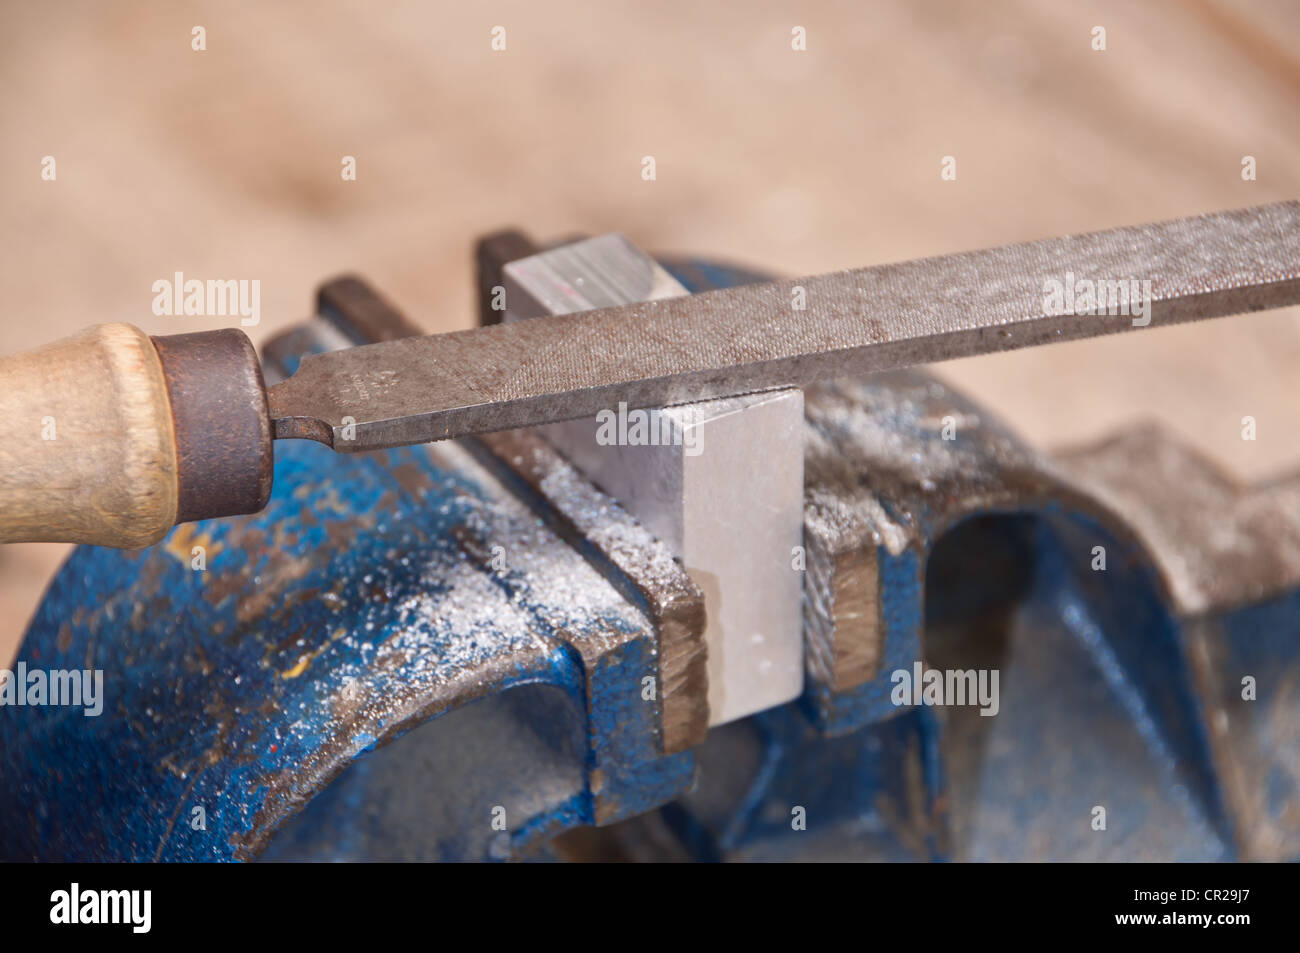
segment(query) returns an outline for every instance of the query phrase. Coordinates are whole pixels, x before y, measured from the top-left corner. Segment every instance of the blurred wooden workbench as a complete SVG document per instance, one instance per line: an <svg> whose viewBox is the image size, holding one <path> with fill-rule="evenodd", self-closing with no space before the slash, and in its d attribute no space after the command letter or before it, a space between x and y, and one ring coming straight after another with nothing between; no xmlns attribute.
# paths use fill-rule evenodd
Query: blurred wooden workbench
<svg viewBox="0 0 1300 953"><path fill-rule="evenodd" d="M1280 1L895 3L585 4L340 3L262 4L247 2L6 4L0 12L0 286L5 302L0 353L27 348L96 321L132 321L154 334L206 329L231 321L153 316L151 284L179 270L196 277L260 278L262 323L249 331L257 341L306 315L317 282L344 269L364 273L430 332L466 326L475 318L469 250L476 234L513 223L540 237L619 230L646 248L708 254L785 273L810 273L1300 196L1300 5ZM1158 418L1242 478L1261 479L1300 466L1300 320L1294 311L959 362L942 371L1043 446L1087 441L1140 418ZM9 658L63 547L13 546L0 550L0 666ZM1242 156L1256 156L1258 181L1241 180ZM1258 440L1240 440L1240 419L1255 416ZM944 155L957 158L957 180L940 181ZM806 27L807 51L791 50L793 26ZM491 28L506 27L506 51L491 50ZM1092 27L1106 27L1107 50L1091 50ZM356 157L357 181L340 178L344 155ZM191 50L193 26L206 28L206 51ZM57 180L40 178L45 155L56 157ZM641 179L644 155L656 157L656 180Z"/></svg>

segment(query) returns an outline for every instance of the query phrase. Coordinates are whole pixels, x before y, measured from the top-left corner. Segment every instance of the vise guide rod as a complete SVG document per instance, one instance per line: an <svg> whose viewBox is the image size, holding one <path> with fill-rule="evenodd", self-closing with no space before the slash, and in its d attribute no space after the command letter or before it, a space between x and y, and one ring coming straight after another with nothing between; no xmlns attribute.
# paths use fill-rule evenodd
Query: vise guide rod
<svg viewBox="0 0 1300 953"><path fill-rule="evenodd" d="M267 389L252 345L238 329L151 338L128 324L103 325L29 353L0 359L5 411L0 417L0 541L67 541L133 548L157 542L175 522L258 511L271 493L272 438L311 438L344 452L371 450L586 417L621 403L630 408L675 405L1016 348L1300 304L1300 202L1290 202L774 282L357 347L306 357L295 374Z"/></svg>

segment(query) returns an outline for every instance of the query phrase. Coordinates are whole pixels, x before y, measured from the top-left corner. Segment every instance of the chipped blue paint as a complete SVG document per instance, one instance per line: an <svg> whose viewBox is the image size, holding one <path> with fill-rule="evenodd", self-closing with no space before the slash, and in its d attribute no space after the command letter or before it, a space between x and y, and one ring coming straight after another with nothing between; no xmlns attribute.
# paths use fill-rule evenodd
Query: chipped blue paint
<svg viewBox="0 0 1300 953"><path fill-rule="evenodd" d="M399 450L376 456L346 457L305 442L278 446L274 497L261 515L177 528L163 544L136 554L80 547L56 576L23 644L21 656L31 667L104 669L106 704L101 718L84 718L56 708L0 708L1 850L7 858L168 860L241 858L256 855L276 828L353 760L454 705L530 683L556 684L589 724L582 768L599 786L570 824L646 810L689 783L690 755L661 759L655 754L656 712L639 698L641 676L656 671L648 620L456 448ZM510 554L514 568L492 569L490 540L527 552ZM206 549L206 572L190 569L193 546ZM190 817L197 806L206 812L206 830L193 830Z"/></svg>

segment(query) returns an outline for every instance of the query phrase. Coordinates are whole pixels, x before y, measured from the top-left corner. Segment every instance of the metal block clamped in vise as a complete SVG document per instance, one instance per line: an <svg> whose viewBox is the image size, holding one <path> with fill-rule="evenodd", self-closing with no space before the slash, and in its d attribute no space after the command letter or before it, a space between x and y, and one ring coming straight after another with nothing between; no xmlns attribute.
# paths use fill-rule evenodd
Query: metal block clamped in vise
<svg viewBox="0 0 1300 953"><path fill-rule="evenodd" d="M607 418L348 456L305 441L280 443L271 502L263 513L177 526L161 545L131 553L82 546L54 579L22 646L26 665L116 672L102 718L69 718L54 710L0 711L0 856L71 859L697 859L1297 859L1300 842L1300 478L1240 489L1161 432L1146 428L1049 459L936 378L909 370L646 413L646 443ZM484 238L477 251L484 323L745 284L758 276L702 261L651 260L618 235L541 249L514 231ZM303 355L419 333L364 281L344 277L321 287L315 316L264 347L267 377L291 375ZM971 704L938 706L899 685L921 670L973 674Z"/></svg>
<svg viewBox="0 0 1300 953"><path fill-rule="evenodd" d="M803 689L802 579L792 568L801 543L803 496L803 392L797 388L671 407L628 410L626 403L602 412L598 417L543 426L537 430L582 472L667 545L705 595L709 723L715 726L794 700ZM688 294L684 286L620 234L569 243L507 263L502 270L506 322Z"/></svg>

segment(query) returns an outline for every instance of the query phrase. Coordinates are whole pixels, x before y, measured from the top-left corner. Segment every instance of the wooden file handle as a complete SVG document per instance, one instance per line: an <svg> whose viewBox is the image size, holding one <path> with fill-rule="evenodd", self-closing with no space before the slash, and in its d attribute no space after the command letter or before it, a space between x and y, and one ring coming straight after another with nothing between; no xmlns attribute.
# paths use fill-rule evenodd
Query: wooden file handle
<svg viewBox="0 0 1300 953"><path fill-rule="evenodd" d="M159 541L176 522L257 511L264 506L271 488L271 432L260 365L250 341L238 329L152 338L129 324L104 324L28 353L0 358L0 543L32 541L74 542L135 549Z"/></svg>

